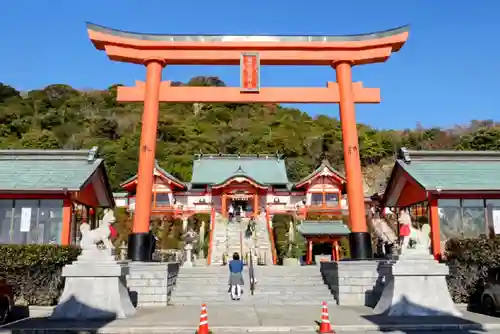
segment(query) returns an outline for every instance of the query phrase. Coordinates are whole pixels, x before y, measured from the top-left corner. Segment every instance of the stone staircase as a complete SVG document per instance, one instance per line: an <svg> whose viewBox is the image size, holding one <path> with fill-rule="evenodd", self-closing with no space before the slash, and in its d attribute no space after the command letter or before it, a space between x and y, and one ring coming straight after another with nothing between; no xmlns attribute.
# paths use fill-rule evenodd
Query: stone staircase
<svg viewBox="0 0 500 334"><path fill-rule="evenodd" d="M244 237L244 233L246 226L246 219L242 218L240 222L235 219L233 221L228 223L226 227L226 252L228 255L228 261L232 258L232 254L236 252L240 254L241 257L243 252L244 254L244 249L242 244L242 240Z"/></svg>
<svg viewBox="0 0 500 334"><path fill-rule="evenodd" d="M257 216L256 223L256 228L255 235L249 238L245 238L245 232L250 218L241 218L240 222L235 219L231 222L229 222L219 214L216 214L212 242L212 248L211 265L218 266L223 265L223 254L226 253L229 261L233 253L238 252L240 256L247 257L251 249L253 249L252 258L256 266L259 256L263 260L266 265L272 265L272 250L265 215Z"/></svg>
<svg viewBox="0 0 500 334"><path fill-rule="evenodd" d="M319 266L295 267L269 266L254 266L257 283L253 297L249 292L248 267L244 268L244 277L245 283L243 295L241 301L232 301L228 293L228 267L213 266L209 267L181 268L177 280L176 287L172 295L170 303L174 305L200 305L205 302L209 305L233 303L237 305L317 305L324 301L334 304L333 296L323 281Z"/></svg>
<svg viewBox="0 0 500 334"><path fill-rule="evenodd" d="M266 265L273 265L272 254L272 249L266 220L265 215L261 215L256 218L256 227L254 235L248 239L244 239L245 245L245 256L253 248L252 259L255 265L258 263L258 259L260 258L262 263ZM248 220L244 225L248 224Z"/></svg>
<svg viewBox="0 0 500 334"><path fill-rule="evenodd" d="M211 265L219 266L223 264L223 255L226 251L226 245L227 239L225 218L221 214L217 213L215 215L214 231L213 229L212 234L213 232L211 250L212 248L211 257Z"/></svg>

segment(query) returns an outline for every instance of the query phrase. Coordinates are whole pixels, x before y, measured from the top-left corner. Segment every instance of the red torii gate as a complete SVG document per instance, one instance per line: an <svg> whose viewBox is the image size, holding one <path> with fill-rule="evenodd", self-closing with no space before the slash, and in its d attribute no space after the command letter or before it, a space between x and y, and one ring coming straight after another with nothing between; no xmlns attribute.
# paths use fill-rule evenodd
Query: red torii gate
<svg viewBox="0 0 500 334"><path fill-rule="evenodd" d="M144 101L139 159L138 181L133 231L129 238L129 257L135 261L150 261L150 241L149 230L159 102L178 102L193 103L197 102L272 103L339 103L343 142L351 233L350 237L351 257L356 260L372 258L371 239L366 223L362 175L359 154L355 112L355 103L380 103L380 89L362 87L361 83L352 83L352 66L386 61L392 53L399 51L408 38L409 25L390 30L359 35L341 36L238 36L216 35L164 35L127 32L87 23L87 28L90 39L96 48L105 51L111 60L146 65L146 82L137 82L136 87L119 87L117 100L121 102L133 102ZM172 87L169 81L162 82L162 69L168 65L241 65L242 81L241 87ZM332 66L336 71L337 82L329 82L325 88L302 88L260 87L260 65L305 65Z"/></svg>

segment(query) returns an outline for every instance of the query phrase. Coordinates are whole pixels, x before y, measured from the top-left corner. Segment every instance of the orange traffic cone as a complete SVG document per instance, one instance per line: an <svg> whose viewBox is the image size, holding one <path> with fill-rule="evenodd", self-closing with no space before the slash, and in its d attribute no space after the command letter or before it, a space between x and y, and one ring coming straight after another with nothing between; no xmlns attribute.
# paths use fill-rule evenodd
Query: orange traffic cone
<svg viewBox="0 0 500 334"><path fill-rule="evenodd" d="M332 328L329 318L327 303L323 301L322 306L321 322L318 333L335 333Z"/></svg>
<svg viewBox="0 0 500 334"><path fill-rule="evenodd" d="M202 304L200 318L199 328L197 332L197 334L210 334L209 328L208 325L208 317L207 313L206 304Z"/></svg>

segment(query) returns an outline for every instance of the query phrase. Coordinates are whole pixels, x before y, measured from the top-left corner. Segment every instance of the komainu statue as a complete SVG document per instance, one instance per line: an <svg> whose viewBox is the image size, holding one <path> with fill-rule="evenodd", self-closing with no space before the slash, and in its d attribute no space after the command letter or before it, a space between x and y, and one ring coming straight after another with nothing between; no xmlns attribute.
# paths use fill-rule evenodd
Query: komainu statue
<svg viewBox="0 0 500 334"><path fill-rule="evenodd" d="M106 209L99 226L95 229L91 230L89 224L81 224L80 228L81 234L81 238L80 245L82 249L82 257L86 258L103 259L107 260L113 258L113 245L110 240L111 232L110 226L116 222L113 210L109 209Z"/></svg>

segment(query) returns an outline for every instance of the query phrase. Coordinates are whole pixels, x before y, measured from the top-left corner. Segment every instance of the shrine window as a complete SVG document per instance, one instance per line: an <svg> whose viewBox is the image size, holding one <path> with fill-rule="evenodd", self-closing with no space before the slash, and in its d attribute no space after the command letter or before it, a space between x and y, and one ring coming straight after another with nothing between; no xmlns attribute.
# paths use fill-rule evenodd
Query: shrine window
<svg viewBox="0 0 500 334"><path fill-rule="evenodd" d="M312 193L311 196L311 205L314 206L322 206L323 204L323 193Z"/></svg>
<svg viewBox="0 0 500 334"><path fill-rule="evenodd" d="M338 193L325 193L325 205L329 207L334 206L338 206L339 204L339 197Z"/></svg>
<svg viewBox="0 0 500 334"><path fill-rule="evenodd" d="M61 240L63 200L55 200L44 199L40 200L26 199L18 200L0 200L0 242L7 244L59 244Z"/></svg>
<svg viewBox="0 0 500 334"><path fill-rule="evenodd" d="M450 238L463 237L475 237L487 233L487 227L485 201L481 199L439 199L438 202L440 222L441 238L444 241Z"/></svg>
<svg viewBox="0 0 500 334"><path fill-rule="evenodd" d="M322 192L320 193L312 193L311 196L311 200L310 204L311 206L332 207L338 207L340 204L339 192L328 193Z"/></svg>
<svg viewBox="0 0 500 334"><path fill-rule="evenodd" d="M156 196L156 207L170 206L171 204L170 197L168 193L157 193Z"/></svg>

